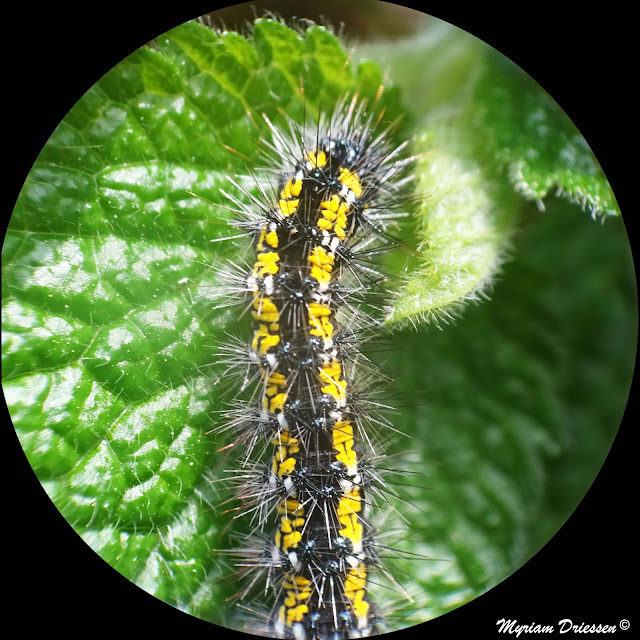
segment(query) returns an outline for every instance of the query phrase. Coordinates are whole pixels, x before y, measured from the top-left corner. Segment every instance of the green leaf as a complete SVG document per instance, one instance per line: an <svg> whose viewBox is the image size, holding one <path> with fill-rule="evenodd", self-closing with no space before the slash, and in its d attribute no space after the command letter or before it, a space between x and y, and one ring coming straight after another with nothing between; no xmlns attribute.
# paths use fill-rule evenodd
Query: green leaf
<svg viewBox="0 0 640 640"><path fill-rule="evenodd" d="M461 125L454 129L441 123L429 134L423 136L416 145L422 153L416 167L420 192L424 194L416 214L417 235L421 240L419 247L420 259L413 267L386 320L391 324L411 322L414 326L421 322L447 320L460 311L464 303L474 300L485 293L503 259L504 249L518 212L518 204L513 192L475 158L468 144L473 135Z"/></svg>
<svg viewBox="0 0 640 640"><path fill-rule="evenodd" d="M599 164L584 138L557 103L533 80L507 59L493 50L486 58L486 65L476 85L475 99L479 109L478 126L486 131L488 146L496 161L506 167L510 179L517 191L527 198L540 202L553 189L559 195L577 203L594 216L620 214L613 192Z"/></svg>
<svg viewBox="0 0 640 640"><path fill-rule="evenodd" d="M593 215L620 215L609 185L586 141L556 103L524 72L480 40L448 24L431 19L432 27L399 44L370 46L372 50L392 68L394 81L404 89L404 98L423 135L415 138L417 209L415 213L419 258L410 262L407 279L386 319L392 325L419 324L425 321L446 321L459 314L466 302L488 296L494 277L509 252L510 241L523 203L519 195L536 201L539 206L550 191L578 203ZM417 77L414 60L429 61L420 65L420 73ZM372 52L364 47L359 54L366 59ZM504 178L505 167L511 186Z"/></svg>
<svg viewBox="0 0 640 640"><path fill-rule="evenodd" d="M250 527L226 513L230 493L225 470L234 469L235 450L223 450L233 436L213 432L226 399L216 354L239 319L216 304L216 265L241 253L241 245L217 241L229 235L230 212L219 188L237 195L226 176L245 176L261 163L258 141L263 113L278 125L328 108L350 90L374 100L383 76L374 60L355 61L327 30L313 25L302 34L269 19L257 20L252 40L189 22L156 39L154 48L139 49L103 77L74 107L43 148L20 194L3 247L3 385L11 416L29 461L52 500L80 535L114 568L156 597L207 620L238 627L240 615L226 600L238 589L236 572L223 550L230 549L229 526L241 535ZM445 561L398 558L399 576L417 602L404 611L400 626L447 612L496 584L530 557L566 519L585 492L607 453L629 392L637 324L632 263L621 219L610 218L601 229L569 203L548 197L543 218L520 195L541 199L552 184L606 212L614 210L589 151L545 97L530 101L564 137L563 148L521 132L508 100L486 83L492 52L475 38L438 22L410 41L361 49L364 57L381 59L397 87L387 87L381 100L391 121L402 112L399 86L408 110L398 135L410 137L416 162L414 227L405 224L406 250L387 256L390 272L407 271L388 321L396 326L460 313L464 301L479 299L493 283L492 301L466 308L465 316L442 332L433 326L394 334L386 360L405 398L393 426L413 439L396 444L398 452L411 448L415 471L428 476L408 488L394 487L409 528L391 546ZM545 190L514 190L509 171L524 158L527 189L551 179ZM545 151L532 163L526 150L531 145ZM508 250L513 259L494 277ZM507 93L520 79L504 80Z"/></svg>
<svg viewBox="0 0 640 640"><path fill-rule="evenodd" d="M633 372L637 337L637 301L631 254L622 224L606 224L602 229L576 209L557 200L549 203L548 215L541 217L529 210L527 227L514 242L514 260L506 265L489 302L471 306L454 326L399 332L386 364L395 374L397 388L402 390L402 414L394 424L411 432L412 440L397 446L411 450L422 478L407 480L432 490L416 487L402 492L405 502L402 512L409 523L410 550L435 559L418 573L420 588L414 587L420 614L429 617L444 614L503 580L536 553L565 522L592 483L611 446L627 401ZM416 576L414 557L401 568Z"/></svg>
<svg viewBox="0 0 640 640"><path fill-rule="evenodd" d="M416 166L416 197L418 204L415 216L418 258L412 261L406 280L387 318L389 324L402 326L409 323L415 326L423 322L445 322L458 315L466 303L486 296L495 275L504 259L505 251L520 208L519 198L484 155L483 140L475 123L477 106L472 90L488 48L483 42L445 23L437 23L434 28L418 34L401 46L387 51L385 57L397 73L393 76L405 90L406 100L423 133L415 140ZM420 80L408 73L412 66L411 59L429 60L422 70Z"/></svg>

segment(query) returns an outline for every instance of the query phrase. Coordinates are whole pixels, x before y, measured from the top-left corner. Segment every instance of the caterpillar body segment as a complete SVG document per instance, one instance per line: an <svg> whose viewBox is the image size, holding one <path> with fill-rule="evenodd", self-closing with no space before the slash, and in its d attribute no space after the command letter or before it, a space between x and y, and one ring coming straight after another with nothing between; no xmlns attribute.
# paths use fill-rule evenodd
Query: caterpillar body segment
<svg viewBox="0 0 640 640"><path fill-rule="evenodd" d="M367 362L358 352L360 328L373 324L351 301L377 281L372 270L359 264L358 252L384 243L387 220L393 217L387 207L400 183L398 178L408 161L399 159L401 146L390 152L387 133L376 135L364 103L356 98L339 106L334 115L305 130L293 124L285 135L267 120L273 140L265 143L278 167L278 184L272 196L262 188L263 201L254 213L255 195L243 206L244 226L254 228L254 258L245 285L253 326L246 359L257 372L254 396L255 407L244 423L237 415L229 414L250 449L257 449L255 432L268 440L269 460L248 461L238 494L264 545L244 555L243 566L266 576L267 590L273 594L264 635L292 640L335 640L370 636L379 632L378 616L370 591L371 575L377 564L375 533L370 520L379 478L371 467L370 440L355 389L361 363ZM247 592L259 581L253 576Z"/></svg>

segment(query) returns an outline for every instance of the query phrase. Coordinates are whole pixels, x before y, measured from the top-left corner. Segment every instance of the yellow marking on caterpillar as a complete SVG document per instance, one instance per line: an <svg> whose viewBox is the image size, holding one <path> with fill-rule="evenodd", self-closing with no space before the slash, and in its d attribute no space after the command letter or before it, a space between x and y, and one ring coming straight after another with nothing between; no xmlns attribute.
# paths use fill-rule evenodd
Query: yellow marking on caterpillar
<svg viewBox="0 0 640 640"><path fill-rule="evenodd" d="M285 200L293 198L297 198L300 194L302 190L303 184L301 180L297 180L296 181L294 177L290 177L285 186L282 190L280 194L280 198Z"/></svg>
<svg viewBox="0 0 640 640"><path fill-rule="evenodd" d="M357 618L361 621L359 624L360 628L364 628L369 624L368 615L369 617L370 604L364 599L366 594L364 590L356 592L352 601L353 608Z"/></svg>
<svg viewBox="0 0 640 640"><path fill-rule="evenodd" d="M331 338L334 332L334 327L331 321L332 312L331 308L326 305L319 303L310 303L308 306L308 312L309 322L311 326L310 333L311 335L320 336L325 341Z"/></svg>
<svg viewBox="0 0 640 640"><path fill-rule="evenodd" d="M285 461L289 456L289 448L285 446L278 446L274 452L274 460L279 464Z"/></svg>
<svg viewBox="0 0 640 640"><path fill-rule="evenodd" d="M303 622L305 614L309 613L309 608L307 604L301 603L295 607L287 609L286 616L286 625L291 628L295 622Z"/></svg>
<svg viewBox="0 0 640 640"><path fill-rule="evenodd" d="M321 214L325 221L332 222L337 218L337 214L330 206L328 207L324 206L330 204L327 202L323 202L321 205Z"/></svg>
<svg viewBox="0 0 640 640"><path fill-rule="evenodd" d="M347 468L351 468L357 464L357 454L353 447L354 442L353 428L349 421L339 421L334 424L332 436L333 442L333 446L336 452L335 456L337 460L345 464Z"/></svg>
<svg viewBox="0 0 640 640"><path fill-rule="evenodd" d="M279 344L280 340L280 335L267 333L259 335L263 335L259 341L260 344L259 353L265 355L272 348ZM260 326L266 329L265 324ZM256 336L258 336L258 332L256 332Z"/></svg>
<svg viewBox="0 0 640 640"><path fill-rule="evenodd" d="M280 445L275 441L274 444L278 445L274 453L274 456L278 456L278 461L282 462L290 456L294 454L299 452L300 449L297 443L286 445Z"/></svg>
<svg viewBox="0 0 640 640"><path fill-rule="evenodd" d="M299 452L299 447L294 445L288 447L281 445L276 447L272 461L272 471L279 479L286 475L290 475L295 470L296 460L293 455ZM278 511L281 513L288 513L287 506L281 503L278 507L283 509ZM294 507L293 501L288 507ZM297 507L294 508L298 509L300 505L296 502Z"/></svg>
<svg viewBox="0 0 640 640"><path fill-rule="evenodd" d="M327 160L326 153L323 151L312 151L307 154L308 161L312 167L320 168L326 166Z"/></svg>
<svg viewBox="0 0 640 640"><path fill-rule="evenodd" d="M327 253L323 247L319 246L315 246L310 253L307 259L311 264L321 268L330 273L333 269L335 261L335 255Z"/></svg>
<svg viewBox="0 0 640 640"><path fill-rule="evenodd" d="M263 338L270 335L265 325L261 324L258 329L255 330L251 345L251 346L254 351L258 351L260 347L260 344Z"/></svg>
<svg viewBox="0 0 640 640"><path fill-rule="evenodd" d="M302 576L298 575L292 576L292 574L288 572L285 572L285 578L282 584L283 588L287 590L296 589L296 593L299 588L305 589L311 585L310 580Z"/></svg>
<svg viewBox="0 0 640 640"><path fill-rule="evenodd" d="M263 296L257 295L254 296L253 305L254 309L259 310L264 310L266 313L277 312L277 307L273 302L271 296Z"/></svg>
<svg viewBox="0 0 640 640"><path fill-rule="evenodd" d="M360 488L356 486L342 496L339 501L336 513L339 522L342 527L339 531L339 534L351 540L355 547L362 542L364 533L364 528L358 514L362 509L362 498L360 494Z"/></svg>
<svg viewBox="0 0 640 640"><path fill-rule="evenodd" d="M290 497L278 504L277 509L278 514L291 514L297 516L304 514L304 510L301 504L294 497Z"/></svg>
<svg viewBox="0 0 640 640"><path fill-rule="evenodd" d="M288 550L293 548L297 548L302 538L302 532L297 530L290 533L286 534L282 536L282 546L280 547L283 552L287 552Z"/></svg>
<svg viewBox="0 0 640 640"><path fill-rule="evenodd" d="M281 259L277 251L267 251L263 253L259 253L256 257L257 261L256 267L259 265L265 267L275 265Z"/></svg>
<svg viewBox="0 0 640 640"><path fill-rule="evenodd" d="M277 248L278 246L278 236L276 231L275 230L265 234L265 239L267 243L267 244L273 248Z"/></svg>
<svg viewBox="0 0 640 640"><path fill-rule="evenodd" d="M278 246L278 236L275 230L268 232L268 225L264 225L261 229L260 235L258 241L256 245L256 250L259 255L264 249L264 244L265 242L272 248L276 249Z"/></svg>
<svg viewBox="0 0 640 640"><path fill-rule="evenodd" d="M339 531L339 534L351 540L354 546L362 542L364 531L362 523L358 514L362 509L362 500L359 487L354 487L340 498L336 512L338 520L342 527Z"/></svg>
<svg viewBox="0 0 640 640"><path fill-rule="evenodd" d="M360 495L360 490L358 486L356 486L343 494L339 501L337 511L338 517L345 515L351 515L360 512L362 508L362 498Z"/></svg>
<svg viewBox="0 0 640 640"><path fill-rule="evenodd" d="M278 413L283 411L288 397L287 393L280 393L270 398L266 393L263 397L262 403L264 408L268 410L272 413Z"/></svg>
<svg viewBox="0 0 640 640"><path fill-rule="evenodd" d="M353 515L349 516L343 516L338 518L342 528L338 530L339 535L349 539L355 547L363 541L364 528L357 515Z"/></svg>
<svg viewBox="0 0 640 640"><path fill-rule="evenodd" d="M298 439L292 436L290 432L286 430L284 430L277 435L272 438L271 444L276 445L287 445L291 444L295 445L298 443Z"/></svg>
<svg viewBox="0 0 640 640"><path fill-rule="evenodd" d="M340 241L344 241L346 238L347 219L345 214L345 216L339 216L336 221L334 227L334 231L336 235Z"/></svg>
<svg viewBox="0 0 640 640"><path fill-rule="evenodd" d="M333 441L334 445L343 443L347 441L353 441L354 437L353 428L349 420L345 420L341 421L336 421L334 425L333 437Z"/></svg>
<svg viewBox="0 0 640 640"><path fill-rule="evenodd" d="M336 193L327 201L323 201L321 204L321 212L323 216L330 220L334 220L341 215L345 215L350 211L348 206Z"/></svg>
<svg viewBox="0 0 640 640"><path fill-rule="evenodd" d="M283 587L286 591L286 595L278 611L278 617L282 623L291 628L295 622L302 622L305 616L309 611L308 605L304 603L312 596L312 585L310 581L302 576L295 576L294 580L291 580L291 574L285 572L285 576L290 579L283 581Z"/></svg>
<svg viewBox="0 0 640 640"><path fill-rule="evenodd" d="M345 592L347 593L367 588L366 587L366 566L362 563L357 567L351 568L345 582Z"/></svg>
<svg viewBox="0 0 640 640"><path fill-rule="evenodd" d="M300 201L299 199L292 200L287 200L281 199L279 202L279 207L281 212L283 216L287 217L293 214L297 211Z"/></svg>
<svg viewBox="0 0 640 640"><path fill-rule="evenodd" d="M315 318L319 318L325 316L331 316L332 312L331 308L325 304L312 302L308 304L309 316Z"/></svg>
<svg viewBox="0 0 640 640"><path fill-rule="evenodd" d="M258 328L254 330L253 338L251 344L252 349L264 355L269 351L269 349L277 345L280 341L280 336L276 334L272 334L266 324L260 324Z"/></svg>
<svg viewBox="0 0 640 640"><path fill-rule="evenodd" d="M299 527L303 527L305 523L304 517L301 517L293 519L284 516L281 520L280 532L285 533L291 533L295 531Z"/></svg>
<svg viewBox="0 0 640 640"><path fill-rule="evenodd" d="M285 459L280 465L279 463L278 468L277 477L281 478L285 475L289 475L294 471L296 463L296 459L292 457Z"/></svg>
<svg viewBox="0 0 640 640"><path fill-rule="evenodd" d="M319 372L321 381L328 382L326 386L322 387L321 391L326 394L333 396L336 400L341 401L345 399L347 382L341 378L342 374L342 367L339 361L334 360L329 363L323 364Z"/></svg>
<svg viewBox="0 0 640 640"><path fill-rule="evenodd" d="M280 257L278 253L269 251L270 252L264 252L257 254L256 258L257 260L254 266L253 275L255 277L263 277L268 274L275 275L278 271L278 264Z"/></svg>
<svg viewBox="0 0 640 640"><path fill-rule="evenodd" d="M278 321L279 317L279 313L277 307L272 301L270 297L266 296L255 295L253 303L254 311L252 311L252 317L256 320L261 321L266 323Z"/></svg>
<svg viewBox="0 0 640 640"><path fill-rule="evenodd" d="M330 283L331 279L331 274L317 266L313 266L311 269L311 276L320 284L326 284Z"/></svg>
<svg viewBox="0 0 640 640"><path fill-rule="evenodd" d="M303 576L295 576L295 586L302 588L306 588L311 586L311 581L305 577Z"/></svg>
<svg viewBox="0 0 640 640"><path fill-rule="evenodd" d="M286 383L286 379L284 375L278 371L274 371L270 373L270 374L267 380L267 384L272 385L282 386Z"/></svg>
<svg viewBox="0 0 640 640"><path fill-rule="evenodd" d="M310 317L310 321L314 324L314 328L310 330L310 334L322 337L325 341L333 336L334 331L334 327L329 318L325 317L321 318L320 321L314 318Z"/></svg>
<svg viewBox="0 0 640 640"><path fill-rule="evenodd" d="M268 398L272 398L276 396L280 390L280 387L277 385L270 385L265 388L265 394Z"/></svg>
<svg viewBox="0 0 640 640"><path fill-rule="evenodd" d="M311 594L311 590L307 593L302 593L292 590L287 591L287 596L283 603L289 607L295 607L299 602L307 599Z"/></svg>
<svg viewBox="0 0 640 640"><path fill-rule="evenodd" d="M278 513L281 514L280 523L274 539L274 543L282 552L286 553L289 549L297 547L302 537L302 532L301 530L305 523L304 510L302 506L295 497L290 497L278 503L277 508Z"/></svg>
<svg viewBox="0 0 640 640"><path fill-rule="evenodd" d="M346 202L342 201L338 195L334 194L330 200L321 202L321 216L316 225L321 229L329 231L333 229L337 237L343 242L346 238L346 231L348 220L349 207Z"/></svg>
<svg viewBox="0 0 640 640"><path fill-rule="evenodd" d="M340 167L339 181L354 193L354 195L358 198L362 197L363 190L360 179L357 173L355 173L344 167Z"/></svg>
<svg viewBox="0 0 640 640"><path fill-rule="evenodd" d="M312 250L306 260L312 264L311 275L319 284L329 284L331 280L331 273L333 270L335 259L334 255L326 252L324 248L316 245Z"/></svg>
<svg viewBox="0 0 640 640"><path fill-rule="evenodd" d="M251 347L254 351L258 351L260 348L260 344L264 338L272 334L270 334L266 324L261 324L258 328L253 330L253 338L251 341Z"/></svg>
<svg viewBox="0 0 640 640"><path fill-rule="evenodd" d="M256 246L257 251L260 252L263 250L263 243L265 239L267 227L266 225L261 228L261 230L258 242Z"/></svg>
<svg viewBox="0 0 640 640"><path fill-rule="evenodd" d="M358 567L350 569L349 573L345 581L345 595L351 602L357 618L361 621L360 625L365 626L368 622L368 616L370 608L370 604L365 600L367 583L367 577L366 566L361 562Z"/></svg>

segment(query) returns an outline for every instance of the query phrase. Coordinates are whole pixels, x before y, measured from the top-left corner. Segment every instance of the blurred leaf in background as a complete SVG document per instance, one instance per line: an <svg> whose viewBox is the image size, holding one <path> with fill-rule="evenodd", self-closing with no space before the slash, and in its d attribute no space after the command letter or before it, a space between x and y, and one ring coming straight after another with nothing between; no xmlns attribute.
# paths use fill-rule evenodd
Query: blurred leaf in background
<svg viewBox="0 0 640 640"><path fill-rule="evenodd" d="M3 247L3 385L12 420L29 461L55 505L89 545L122 574L156 597L205 620L238 627L237 613L225 600L238 589L232 562L221 550L229 547L228 487L218 481L233 464L233 454L217 451L230 441L212 433L223 399L214 354L238 319L215 306L214 265L239 252L238 245L216 241L230 233L219 189L233 191L226 176L245 175L259 164L256 124L264 113L281 125L281 111L299 120L304 109L297 90L303 76L306 109L314 113L333 98L353 90L372 98L387 75L393 81L384 95L387 117L406 111L404 128L418 156L415 186L419 199L405 249L387 257L397 295L386 321L395 332L380 363L392 372L400 399L393 423L412 440L396 444L398 453L408 449L424 481L399 489L398 509L409 523L395 547L436 560L396 560L396 568L416 602L397 613L400 626L438 616L476 597L509 575L548 541L581 500L607 455L626 405L635 358L637 305L631 253L615 198L594 154L566 115L531 79L481 41L443 22L395 8L416 30L390 40L375 33L349 56L330 32L316 25L296 32L269 18L256 21L251 39L232 31L219 33L198 22L181 25L125 59L86 93L54 132L31 171L16 205ZM384 2L356 8L371 18Z"/></svg>

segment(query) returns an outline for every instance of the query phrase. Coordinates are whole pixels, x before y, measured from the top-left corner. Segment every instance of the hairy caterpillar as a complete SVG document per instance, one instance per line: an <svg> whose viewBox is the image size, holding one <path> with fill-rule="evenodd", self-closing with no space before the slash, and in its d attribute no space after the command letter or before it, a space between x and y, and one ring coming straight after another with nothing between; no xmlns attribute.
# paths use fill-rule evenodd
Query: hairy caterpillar
<svg viewBox="0 0 640 640"><path fill-rule="evenodd" d="M365 101L354 96L341 102L331 116L321 116L316 125L300 127L292 122L284 135L265 117L274 141L265 143L276 164L277 185L261 186L257 197L230 179L246 196L243 201L225 193L240 218L235 224L253 237L254 262L248 274L237 268L229 275L228 295L247 297L254 331L247 348L228 347L227 362L243 370L245 385L254 389L248 404L229 412L223 429L233 429L246 448L242 471L236 477L242 513L249 516L255 529L251 544L238 551L241 566L249 574L244 597L262 580L273 594L273 604L261 633L294 640L362 637L380 633L380 615L369 594L370 575L378 566L378 544L370 513L378 497L386 501L381 473L376 470L376 425L386 426L384 419L370 416L363 371L372 371L358 349L363 334L377 323L356 304L368 299L384 278L369 262L369 257L385 248L387 221L403 214L396 211L398 192L408 180L402 172L411 159L402 156L407 143L390 149L389 133L393 125L379 132Z"/></svg>

